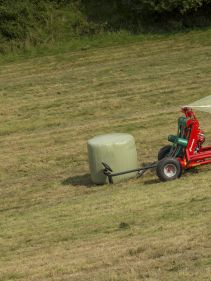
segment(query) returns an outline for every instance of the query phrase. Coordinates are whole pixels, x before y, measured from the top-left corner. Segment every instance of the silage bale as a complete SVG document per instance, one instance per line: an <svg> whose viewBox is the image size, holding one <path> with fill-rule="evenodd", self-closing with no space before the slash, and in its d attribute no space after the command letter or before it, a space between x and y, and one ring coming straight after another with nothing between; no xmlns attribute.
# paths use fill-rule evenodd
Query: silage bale
<svg viewBox="0 0 211 281"><path fill-rule="evenodd" d="M129 134L117 133L108 134L97 136L89 140L87 144L88 152L89 164L91 176L93 183L98 184L104 184L108 182L107 177L103 173L103 169L102 162L104 162L110 166L114 172L121 172L127 170L136 169L138 166L136 145L133 136ZM113 178L114 183L120 182L120 181L134 177L138 174L136 173L137 172L119 176Z"/></svg>

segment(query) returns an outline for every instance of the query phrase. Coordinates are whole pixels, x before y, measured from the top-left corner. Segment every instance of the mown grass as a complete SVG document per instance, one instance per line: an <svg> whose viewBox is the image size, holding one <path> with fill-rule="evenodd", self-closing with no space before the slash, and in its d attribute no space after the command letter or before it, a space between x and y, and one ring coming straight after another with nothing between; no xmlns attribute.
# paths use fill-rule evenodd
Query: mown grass
<svg viewBox="0 0 211 281"><path fill-rule="evenodd" d="M210 220L210 182L211 178L209 166L185 173L181 179L170 183L160 183L153 172L148 174L142 179L135 179L112 186L94 186L90 181L87 160L86 141L93 136L110 132L129 132L135 136L140 163L154 161L159 148L166 143L167 135L176 131L179 106L190 102L210 94L211 86L211 29L164 38L146 40L126 44L61 53L3 64L0 68L1 102L0 125L0 178L0 280L161 280L210 280L211 273ZM211 126L209 114L198 113L199 117L211 143Z"/></svg>

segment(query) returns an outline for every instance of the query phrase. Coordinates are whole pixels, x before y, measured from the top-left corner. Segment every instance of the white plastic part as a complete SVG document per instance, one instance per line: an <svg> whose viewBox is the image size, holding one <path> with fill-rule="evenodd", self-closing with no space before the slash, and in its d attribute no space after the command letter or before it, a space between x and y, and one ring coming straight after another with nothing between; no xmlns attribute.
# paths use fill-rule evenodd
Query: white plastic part
<svg viewBox="0 0 211 281"><path fill-rule="evenodd" d="M206 97L196 101L188 105L187 107L193 108L198 110L206 112L211 113L211 95L210 95Z"/></svg>
<svg viewBox="0 0 211 281"><path fill-rule="evenodd" d="M137 154L136 148L135 141L132 135L128 134L118 133L112 133L114 134L109 134L97 136L89 140L87 144L88 152L89 164L91 176L93 183L98 184L103 184L108 183L108 178L103 174L103 170L102 161L109 165L112 169L114 173L121 172L127 170L135 169L138 167ZM138 174L136 173L137 172L119 176L113 178L114 184L122 180L134 177Z"/></svg>

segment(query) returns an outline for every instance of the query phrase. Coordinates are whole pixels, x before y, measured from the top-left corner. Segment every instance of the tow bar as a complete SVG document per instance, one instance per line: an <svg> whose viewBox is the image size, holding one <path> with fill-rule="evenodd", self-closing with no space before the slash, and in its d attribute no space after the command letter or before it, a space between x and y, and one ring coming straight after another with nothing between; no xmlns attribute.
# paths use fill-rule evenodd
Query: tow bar
<svg viewBox="0 0 211 281"><path fill-rule="evenodd" d="M104 175L108 177L108 180L110 184L113 184L113 177L119 176L122 175L131 173L138 172L138 177L141 177L147 170L152 169L157 167L157 162L152 163L140 168L124 171L123 172L113 173L113 171L111 167L107 164L104 162L102 162L103 167L104 167L103 171Z"/></svg>

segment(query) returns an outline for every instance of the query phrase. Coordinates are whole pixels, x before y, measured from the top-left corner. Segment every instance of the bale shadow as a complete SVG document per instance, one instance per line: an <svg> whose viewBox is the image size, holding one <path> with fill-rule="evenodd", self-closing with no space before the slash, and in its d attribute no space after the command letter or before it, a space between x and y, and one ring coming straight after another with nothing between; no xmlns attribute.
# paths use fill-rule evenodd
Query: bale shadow
<svg viewBox="0 0 211 281"><path fill-rule="evenodd" d="M85 187L89 188L94 185L93 184L91 180L90 174L86 174L82 175L79 175L71 177L69 177L63 181L62 182L63 185L81 186L87 186Z"/></svg>

